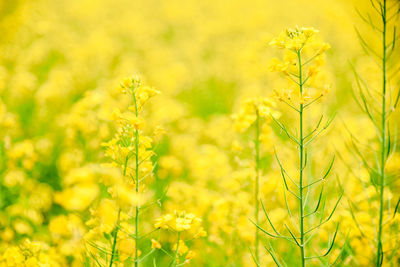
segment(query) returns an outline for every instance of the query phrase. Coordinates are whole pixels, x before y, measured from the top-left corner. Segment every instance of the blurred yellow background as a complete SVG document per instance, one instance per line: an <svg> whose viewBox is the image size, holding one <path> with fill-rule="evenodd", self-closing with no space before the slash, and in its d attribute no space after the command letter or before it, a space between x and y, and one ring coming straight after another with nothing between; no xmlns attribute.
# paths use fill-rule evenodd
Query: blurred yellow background
<svg viewBox="0 0 400 267"><path fill-rule="evenodd" d="M340 264L344 266L370 266L375 251L372 242L375 232L371 225L376 222L376 199L371 200L367 197L376 191L369 183L370 176L359 157L349 149L352 133L359 140L372 162L379 145L374 128L355 103L352 92L357 90L353 66L371 87L379 90L381 75L372 58L363 52L355 27L360 31L372 47L379 48L380 44L356 12L374 14L368 0L233 0L164 0L73 0L63 1L41 0L0 0L0 127L1 149L0 172L0 266L97 266L89 258L85 237L90 227L86 223L94 213L89 211L108 198L106 181L122 175L115 170L104 169L105 157L101 143L111 140L116 128L111 122L115 108L126 109L129 100L120 94L120 80L132 74L140 74L147 85L153 86L163 94L153 98L144 112L147 130L161 124L167 131L166 136L156 141L154 181L146 186L146 198L158 200L168 188L167 197L143 216L143 232L152 231L155 219L165 212L185 210L201 218L208 236L191 244L196 255L191 261L191 266L253 266L249 248L253 241L255 228L249 219L253 217L252 178L252 138L240 136L233 130L231 116L248 97L272 97L274 90L287 86L277 74L268 72L269 61L280 53L267 44L284 29L297 26L312 27L319 30L319 38L330 44L325 60L326 79L331 87L329 95L309 112L310 127L318 122L319 114L337 114L332 127L310 151L313 166L310 171L322 172L333 155L337 155L327 198L335 200L326 206L332 207L337 197L337 179L346 193L338 209L335 221L342 221L342 229L332 253L337 256L347 237L348 243ZM273 127L263 145L263 169L260 194L274 221L279 224L287 219L280 169L273 157L274 148L278 150L291 171L295 168L297 153L277 129ZM311 244L318 251L323 250L335 224L321 228L317 235L322 241ZM400 155L398 149L387 163L387 172L399 177ZM391 79L389 84L394 96L399 84L398 63L394 63L389 72ZM387 188L389 203L396 204L400 187L398 179ZM391 235L386 237L387 249L394 251L393 266L400 260L397 242ZM274 246L289 259L296 250L286 243L273 241ZM277 104L283 118L291 125L294 119L287 108ZM231 149L237 139L247 148L239 154ZM399 111L391 116L392 130L400 126ZM262 249L263 266L273 266L272 258ZM167 266L165 255L157 251L158 266ZM160 242L172 246L175 237L163 236ZM350 202L357 206L357 224L352 217ZM329 258L323 261L311 260L310 265L321 266L330 262ZM35 257L34 265L17 265ZM391 230L398 231L399 220L397 216ZM153 260L149 257L142 266L152 266ZM399 49L395 49L393 62L399 59ZM269 238L263 235L262 244L268 244ZM141 247L151 246L148 239ZM358 224L362 224L363 232L358 232Z"/></svg>

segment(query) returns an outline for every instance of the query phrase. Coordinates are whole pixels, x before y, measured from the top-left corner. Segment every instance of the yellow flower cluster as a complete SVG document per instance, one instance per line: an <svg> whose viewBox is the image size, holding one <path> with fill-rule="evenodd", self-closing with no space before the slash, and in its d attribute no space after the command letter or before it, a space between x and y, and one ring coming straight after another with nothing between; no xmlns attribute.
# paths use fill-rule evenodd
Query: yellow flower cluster
<svg viewBox="0 0 400 267"><path fill-rule="evenodd" d="M12 246L8 247L0 257L0 267L35 267L39 266L48 267L58 267L65 266L66 262L59 261L60 258L49 250L49 247L45 248L42 243L36 242L31 242L30 240L26 239L21 246Z"/></svg>
<svg viewBox="0 0 400 267"><path fill-rule="evenodd" d="M278 37L273 38L273 40L269 43L271 46L275 46L281 49L285 49L284 48L298 52L303 49L306 45L311 46L315 46L315 43L312 43L312 38L315 34L319 32L319 31L311 27L296 27L292 29L288 29L280 33ZM320 54L329 49L329 44L323 43L317 48Z"/></svg>
<svg viewBox="0 0 400 267"><path fill-rule="evenodd" d="M169 230L177 234L179 240L172 246L172 251L175 255L173 261L175 264L179 264L182 259L184 260L181 265L188 264L195 255L194 251L190 250L187 245L186 240L191 240L207 236L207 233L201 225L202 220L194 215L194 214L183 211L176 211L172 214L166 214L156 220L154 226L159 229ZM152 247L157 249L161 249L161 245L157 240L152 240Z"/></svg>
<svg viewBox="0 0 400 267"><path fill-rule="evenodd" d="M113 115L113 119L118 128L114 138L102 145L106 148L106 155L112 160L114 165L123 169L126 176L132 175L136 167L134 164L129 164L132 158L137 155L140 156L140 171L143 172L143 175L147 175L152 169L151 157L154 153L148 148L151 148L153 141L152 137L144 135L138 130L142 130L144 126L144 119L138 115L144 104L152 97L160 93L160 92L152 88L143 86L141 84L141 80L136 76L125 79L121 86L127 94L130 94L133 98L133 105L129 106L127 111L122 113L119 109L114 110ZM163 129L159 127L154 130L153 136L158 136L163 134ZM137 152L136 150L136 141L138 142Z"/></svg>
<svg viewBox="0 0 400 267"><path fill-rule="evenodd" d="M194 237L196 238L205 236L206 234L204 230L200 225L202 220L191 213L187 213L184 211L176 211L172 214L167 214L157 219L154 226L157 228L166 229L170 229L177 232L184 232L182 231L191 232L195 232Z"/></svg>
<svg viewBox="0 0 400 267"><path fill-rule="evenodd" d="M274 90L276 96L280 101L284 101L291 104L296 103L303 104L307 104L327 94L329 90L330 86L327 82L326 75L321 68L325 62L323 55L330 47L330 45L319 40L314 36L319 32L313 28L301 28L297 27L282 32L279 36L272 39L270 45L285 50L283 61L277 58L272 58L268 68L270 72L280 72L284 73L288 80L293 84L287 88L278 90ZM303 92L293 89L300 84Z"/></svg>
<svg viewBox="0 0 400 267"><path fill-rule="evenodd" d="M154 88L142 85L142 81L140 77L136 75L134 76L125 78L121 83L121 88L123 93L126 94L133 96L135 106L131 106L129 109L133 111L138 110L138 111L142 110L143 107L146 102L152 97L161 93L160 92Z"/></svg>
<svg viewBox="0 0 400 267"><path fill-rule="evenodd" d="M275 102L268 98L252 98L245 101L237 114L232 115L234 122L234 126L235 130L239 132L243 132L247 130L250 126L254 124L258 118L270 119L270 116L276 116L279 114L274 110Z"/></svg>
<svg viewBox="0 0 400 267"><path fill-rule="evenodd" d="M132 260L137 261L142 252L137 247L139 225L132 222L132 218L138 216L141 207L150 196L145 185L149 184L148 180L152 178L154 166L151 157L156 154L151 150L153 143L153 138L144 134L144 119L139 116L144 104L152 97L161 93L153 88L143 86L141 80L137 75L123 80L121 84L122 92L129 95L132 101L124 113L118 109L114 110L112 117L117 129L113 138L109 141L102 144L105 148L107 157L111 160L111 164L105 164L106 168L119 170L119 176L111 179L103 179L104 186L106 186L109 198L103 198L91 211L91 218L85 223L90 229L85 235L85 240L91 247L90 254L101 255L101 247L107 247L108 238L117 245L111 248L113 254L119 252L119 260L123 261ZM153 137L164 133L160 126L154 130ZM107 256L101 260L107 262Z"/></svg>

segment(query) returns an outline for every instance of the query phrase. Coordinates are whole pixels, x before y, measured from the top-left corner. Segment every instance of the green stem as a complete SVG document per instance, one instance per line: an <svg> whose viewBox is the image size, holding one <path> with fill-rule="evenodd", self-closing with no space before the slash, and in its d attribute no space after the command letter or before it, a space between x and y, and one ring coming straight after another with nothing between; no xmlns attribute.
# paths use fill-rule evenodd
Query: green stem
<svg viewBox="0 0 400 267"><path fill-rule="evenodd" d="M139 194L139 132L137 128L135 131L135 179L136 191L137 197ZM135 216L135 267L139 266L138 256L139 257L138 253L139 229L139 203L136 203ZM138 109L136 96L134 91L132 89L132 93L134 101L135 109L135 114L137 118L138 116Z"/></svg>
<svg viewBox="0 0 400 267"><path fill-rule="evenodd" d="M306 267L305 256L305 248L304 243L305 239L304 228L304 220L303 197L303 168L304 154L303 121L303 111L304 107L303 103L300 103L299 114L300 119L299 132L299 158L300 156L299 165L299 210L300 214L299 218L300 228L300 247L302 267ZM297 53L298 58L299 70L299 81L300 97L302 97L303 89L303 78L301 56L301 49Z"/></svg>
<svg viewBox="0 0 400 267"><path fill-rule="evenodd" d="M379 194L380 198L379 219L378 232L377 243L378 241L377 249L377 253L376 266L382 266L383 262L382 236L383 226L384 195L385 179L385 164L386 158L385 154L386 146L386 21L386 0L384 0L383 3L382 17L383 25L383 41L382 70L383 77L382 92L382 100L381 137L381 156L380 177Z"/></svg>
<svg viewBox="0 0 400 267"><path fill-rule="evenodd" d="M257 117L256 122L256 126L255 147L255 170L256 174L255 179L255 186L254 193L255 209L254 214L256 222L256 225L259 225L259 201L258 197L259 193L259 189L260 169L260 117L258 111L256 113ZM256 227L255 236L255 254L256 264L260 264L259 253L259 231L258 227Z"/></svg>
<svg viewBox="0 0 400 267"><path fill-rule="evenodd" d="M119 209L118 214L116 225L113 237L113 241L111 255L110 263L109 267L112 267L112 265L114 261L114 256L116 252L116 247L118 235L119 229L119 225L121 209Z"/></svg>
<svg viewBox="0 0 400 267"><path fill-rule="evenodd" d="M110 267L112 266L114 260L114 256L116 248L118 233L119 229L119 225L121 209L119 207L118 214L115 230L113 237L112 252L111 251ZM125 160L123 172L123 176L125 177L127 169L129 157L127 156Z"/></svg>
<svg viewBox="0 0 400 267"><path fill-rule="evenodd" d="M177 245L174 257L175 257L173 263L174 261L174 266L176 267L177 265L177 259L179 256L179 250L180 236L180 232L178 232Z"/></svg>

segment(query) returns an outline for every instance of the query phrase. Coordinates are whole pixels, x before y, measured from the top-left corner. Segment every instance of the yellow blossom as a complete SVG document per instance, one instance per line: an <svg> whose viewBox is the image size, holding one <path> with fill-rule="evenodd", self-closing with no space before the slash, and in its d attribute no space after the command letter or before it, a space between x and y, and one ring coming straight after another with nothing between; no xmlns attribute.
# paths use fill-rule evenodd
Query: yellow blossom
<svg viewBox="0 0 400 267"><path fill-rule="evenodd" d="M173 249L174 251L178 249L178 254L182 256L183 255L189 251L189 248L188 248L183 240L179 240L179 246L178 248L178 244L174 244Z"/></svg>
<svg viewBox="0 0 400 267"><path fill-rule="evenodd" d="M151 244L152 249L161 249L162 246L161 245L157 240L153 239L151 239L151 242L152 246Z"/></svg>

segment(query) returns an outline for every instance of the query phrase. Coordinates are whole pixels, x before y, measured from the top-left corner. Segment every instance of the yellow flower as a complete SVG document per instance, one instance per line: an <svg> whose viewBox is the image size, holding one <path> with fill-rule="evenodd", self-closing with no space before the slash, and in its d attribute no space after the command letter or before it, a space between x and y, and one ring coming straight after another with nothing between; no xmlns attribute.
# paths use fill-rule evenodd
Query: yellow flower
<svg viewBox="0 0 400 267"><path fill-rule="evenodd" d="M7 228L3 230L0 236L0 237L3 241L7 242L11 241L14 237L15 235L13 230L9 227L7 227Z"/></svg>
<svg viewBox="0 0 400 267"><path fill-rule="evenodd" d="M140 198L139 194L137 194L133 187L127 184L124 184L120 183L122 184L117 184L112 187L109 188L108 191L111 195L117 202L120 206L122 208L128 209L131 207L135 207L139 205L140 205Z"/></svg>
<svg viewBox="0 0 400 267"><path fill-rule="evenodd" d="M312 27L302 27L301 30L307 38L309 38L315 34L319 32L319 31L315 29Z"/></svg>
<svg viewBox="0 0 400 267"><path fill-rule="evenodd" d="M307 90L304 90L302 94L299 102L301 103L299 104L306 104L311 98L311 96L309 94Z"/></svg>
<svg viewBox="0 0 400 267"><path fill-rule="evenodd" d="M37 258L35 257L29 257L25 262L25 266L28 267L35 267L40 266Z"/></svg>
<svg viewBox="0 0 400 267"><path fill-rule="evenodd" d="M117 108L115 109L114 110L112 114L112 119L117 122L120 120L121 115L121 111Z"/></svg>
<svg viewBox="0 0 400 267"><path fill-rule="evenodd" d="M135 241L132 239L122 238L124 239L121 239L117 242L121 260L123 261L134 255L135 251ZM141 252L139 249L138 254L140 257Z"/></svg>
<svg viewBox="0 0 400 267"><path fill-rule="evenodd" d="M19 234L26 234L28 235L32 234L33 230L30 224L27 222L20 219L18 219L14 223L13 222L15 231Z"/></svg>
<svg viewBox="0 0 400 267"><path fill-rule="evenodd" d="M276 115L273 109L275 103L271 99L267 98L252 98L245 101L237 114L231 115L234 120L234 126L235 130L239 132L243 132L249 128L256 120L257 116L268 119L270 118L270 115Z"/></svg>
<svg viewBox="0 0 400 267"><path fill-rule="evenodd" d="M126 78L125 77L121 83L121 87L126 88L130 88L132 85L132 79L129 77Z"/></svg>
<svg viewBox="0 0 400 267"><path fill-rule="evenodd" d="M161 126L156 126L154 132L154 136L157 137L161 136L167 133L165 129Z"/></svg>
<svg viewBox="0 0 400 267"><path fill-rule="evenodd" d="M324 96L328 94L331 88L330 89L330 85L325 85L322 92L321 91L321 96Z"/></svg>
<svg viewBox="0 0 400 267"><path fill-rule="evenodd" d="M109 199L103 199L96 211L95 216L97 216L101 219L104 224L112 226L115 225L117 218L117 208L115 202Z"/></svg>
<svg viewBox="0 0 400 267"><path fill-rule="evenodd" d="M198 238L207 236L207 232L205 231L203 227L202 226L194 236L194 238Z"/></svg>
<svg viewBox="0 0 400 267"><path fill-rule="evenodd" d="M144 119L140 117L136 117L135 115L131 114L130 114L126 116L126 119L130 122L128 123L132 124L133 128L137 130L143 128L144 124Z"/></svg>
<svg viewBox="0 0 400 267"><path fill-rule="evenodd" d="M327 43L323 43L320 47L319 53L321 54L325 52L326 51L332 47Z"/></svg>
<svg viewBox="0 0 400 267"><path fill-rule="evenodd" d="M286 44L285 45L286 41L286 35L283 31L279 36L274 38L270 41L269 45L274 46L275 46L281 49L285 48Z"/></svg>
<svg viewBox="0 0 400 267"><path fill-rule="evenodd" d="M173 218L171 214L167 214L163 216L157 219L156 218L155 228L169 229L168 228L168 224Z"/></svg>
<svg viewBox="0 0 400 267"><path fill-rule="evenodd" d="M64 189L64 190L55 194L54 198L55 202L59 204L68 210L76 210L81 211L87 209L92 202L98 195L100 190L97 184L89 183L80 183Z"/></svg>
<svg viewBox="0 0 400 267"><path fill-rule="evenodd" d="M287 72L289 65L289 63L287 62L281 62L280 60L276 58L272 58L268 67L268 70L272 72Z"/></svg>
<svg viewBox="0 0 400 267"><path fill-rule="evenodd" d="M173 249L174 251L178 248L178 254L182 256L183 255L187 252L188 252L189 249L188 248L183 240L179 240L179 248L178 246L177 248L178 243L174 244Z"/></svg>
<svg viewBox="0 0 400 267"><path fill-rule="evenodd" d="M155 88L146 86L141 86L143 87L139 87L136 93L137 97L137 100L141 101L142 103L148 100L149 98L154 96L160 94L160 91L156 90Z"/></svg>
<svg viewBox="0 0 400 267"><path fill-rule="evenodd" d="M67 236L70 234L68 227L69 222L67 216L63 215L62 215L55 217L50 220L49 227L50 232L60 235Z"/></svg>
<svg viewBox="0 0 400 267"><path fill-rule="evenodd" d="M153 239L151 239L152 246L151 244L152 249L161 249L162 246L161 245L157 240Z"/></svg>
<svg viewBox="0 0 400 267"><path fill-rule="evenodd" d="M8 187L13 187L17 185L22 185L26 178L26 176L24 172L20 170L11 170L7 172L3 179L4 179L4 185Z"/></svg>
<svg viewBox="0 0 400 267"><path fill-rule="evenodd" d="M141 85L141 79L139 76L135 75L134 75L130 77L128 77L123 79L121 83L122 92L125 93L129 93L133 90L134 90Z"/></svg>
<svg viewBox="0 0 400 267"><path fill-rule="evenodd" d="M319 31L311 27L304 27L300 28L296 26L295 28L291 29L290 28L280 33L278 37L273 38L271 42L269 43L271 46L275 46L281 49L285 48L293 51L297 52L304 48L312 37ZM320 47L320 53L326 51L329 47L324 44Z"/></svg>
<svg viewBox="0 0 400 267"><path fill-rule="evenodd" d="M140 145L145 148L151 148L153 140L151 137L146 136L142 136L142 138L140 140Z"/></svg>
<svg viewBox="0 0 400 267"><path fill-rule="evenodd" d="M173 215L169 214L167 214L157 219L156 220L155 227L158 228L166 229L171 228L176 231L179 232L190 230L192 227L200 225L201 219L195 216L195 215L191 213L187 213L184 211L180 211L182 212L175 211Z"/></svg>
<svg viewBox="0 0 400 267"><path fill-rule="evenodd" d="M187 260L193 259L196 255L197 254L193 251L192 250L188 251L188 252L185 257L186 261Z"/></svg>
<svg viewBox="0 0 400 267"><path fill-rule="evenodd" d="M308 70L308 77L315 76L313 75L317 74L318 70L317 66L313 65L309 67Z"/></svg>
<svg viewBox="0 0 400 267"><path fill-rule="evenodd" d="M233 151L237 151L238 152L243 150L243 147L238 140L234 140L232 143L231 148Z"/></svg>
<svg viewBox="0 0 400 267"><path fill-rule="evenodd" d="M190 229L191 225L191 220L187 218L177 218L176 221L176 229L179 233L181 231Z"/></svg>
<svg viewBox="0 0 400 267"><path fill-rule="evenodd" d="M25 258L21 251L16 247L8 247L3 254L2 257L5 261L6 262L6 266L15 266L15 267L19 266L23 266L23 264L25 260Z"/></svg>

